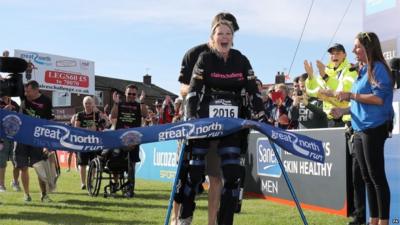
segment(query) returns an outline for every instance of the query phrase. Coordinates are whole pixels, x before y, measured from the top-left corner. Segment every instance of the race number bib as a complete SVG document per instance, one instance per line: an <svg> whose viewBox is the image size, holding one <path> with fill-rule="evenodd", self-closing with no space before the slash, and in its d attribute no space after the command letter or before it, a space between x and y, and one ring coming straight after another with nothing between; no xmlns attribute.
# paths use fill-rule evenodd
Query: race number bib
<svg viewBox="0 0 400 225"><path fill-rule="evenodd" d="M209 116L210 118L219 117L238 118L238 106L233 104L232 103L231 101L221 100L214 100L216 101L212 101L209 106Z"/></svg>

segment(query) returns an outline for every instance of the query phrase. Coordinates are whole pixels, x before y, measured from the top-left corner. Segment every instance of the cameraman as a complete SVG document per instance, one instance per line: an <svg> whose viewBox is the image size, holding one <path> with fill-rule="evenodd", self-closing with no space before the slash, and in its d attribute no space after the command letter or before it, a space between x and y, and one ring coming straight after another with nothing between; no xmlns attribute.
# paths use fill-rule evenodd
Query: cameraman
<svg viewBox="0 0 400 225"><path fill-rule="evenodd" d="M15 146L14 142L6 139L0 139L0 192L4 192L6 191L5 184L5 177L7 162L8 159L12 160L13 156L14 146ZM15 101L11 100L12 99L8 96L4 96L0 97L0 109L8 110L18 112L20 107L18 105ZM21 189L19 185L18 179L19 177L19 169L15 168L15 166L13 163L13 178L14 178L11 184L12 188L16 191L20 191Z"/></svg>
<svg viewBox="0 0 400 225"><path fill-rule="evenodd" d="M318 98L308 96L305 84L307 77L307 73L305 73L295 78L294 83L294 91L292 96L293 102L292 108L289 112L289 117L294 120L298 120L299 124L299 129L318 128L327 128L328 124L327 116L323 110L323 105L322 101L318 100Z"/></svg>

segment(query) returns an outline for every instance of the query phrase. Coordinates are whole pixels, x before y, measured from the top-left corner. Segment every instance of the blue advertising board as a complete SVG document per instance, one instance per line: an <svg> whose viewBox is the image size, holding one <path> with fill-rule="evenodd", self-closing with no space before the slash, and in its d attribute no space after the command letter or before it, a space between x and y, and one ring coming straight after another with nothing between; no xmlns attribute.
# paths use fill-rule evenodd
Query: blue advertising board
<svg viewBox="0 0 400 225"><path fill-rule="evenodd" d="M266 138L261 138L257 139L256 148L257 146L257 172L260 176L261 175L278 178L282 176L282 171L277 160L274 152L270 144L269 140L265 137ZM276 147L276 148L280 157L282 157L281 154L281 148L277 146Z"/></svg>
<svg viewBox="0 0 400 225"><path fill-rule="evenodd" d="M298 130L296 132L315 138L322 141L325 153L325 163L319 163L299 157L285 151L284 148L277 148L277 152L280 157L298 198L304 208L340 215L347 216L347 194L346 190L347 186L346 174L347 170L346 163L346 154L344 128L335 128L333 129L320 129ZM256 132L251 132L249 136L248 151L246 158L246 167L245 192L252 196L257 196L280 203L287 204L292 204L293 199L290 192L278 163L277 158L267 138L263 134Z"/></svg>
<svg viewBox="0 0 400 225"><path fill-rule="evenodd" d="M141 178L148 180L167 181L173 181L176 173L177 167L177 162L178 158L176 153L178 148L178 141L176 140L169 141L150 143L140 145L140 154L141 162L136 164L136 177Z"/></svg>

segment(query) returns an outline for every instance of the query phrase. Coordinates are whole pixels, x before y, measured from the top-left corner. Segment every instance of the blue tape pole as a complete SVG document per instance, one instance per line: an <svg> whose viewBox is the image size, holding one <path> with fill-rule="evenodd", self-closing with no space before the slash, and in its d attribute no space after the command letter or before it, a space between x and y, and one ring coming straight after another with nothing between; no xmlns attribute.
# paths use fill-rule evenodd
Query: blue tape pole
<svg viewBox="0 0 400 225"><path fill-rule="evenodd" d="M176 188L179 178L179 174L182 166L186 148L186 144L185 144L187 140L184 140L181 148L179 160L177 169L174 182L172 188L172 190L170 196L168 208L167 213L165 219L164 225L168 225L170 221L170 218L173 204L174 198L174 193L176 192Z"/></svg>
<svg viewBox="0 0 400 225"><path fill-rule="evenodd" d="M270 144L274 152L276 158L278 162L282 172L284 176L284 178L287 184L291 194L295 202L300 215L304 225L308 225L308 223L302 209L295 192L293 187L287 174L284 167L281 159L275 146L273 142L268 138Z"/></svg>

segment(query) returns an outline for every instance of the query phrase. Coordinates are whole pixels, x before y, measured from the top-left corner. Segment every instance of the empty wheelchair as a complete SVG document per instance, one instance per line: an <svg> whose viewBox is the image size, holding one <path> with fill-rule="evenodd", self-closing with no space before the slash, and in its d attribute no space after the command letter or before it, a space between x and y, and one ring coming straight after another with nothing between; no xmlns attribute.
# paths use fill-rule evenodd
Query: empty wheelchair
<svg viewBox="0 0 400 225"><path fill-rule="evenodd" d="M90 162L89 167L87 179L87 189L90 196L98 196L102 185L103 180L108 180L107 184L103 186L104 192L103 196L106 197L112 196L115 197L118 191L121 191L124 196L129 197L133 197L133 186L129 178L132 177L132 165L129 158L129 152L123 151L119 149L113 149L111 150L104 150L100 155L95 158Z"/></svg>

